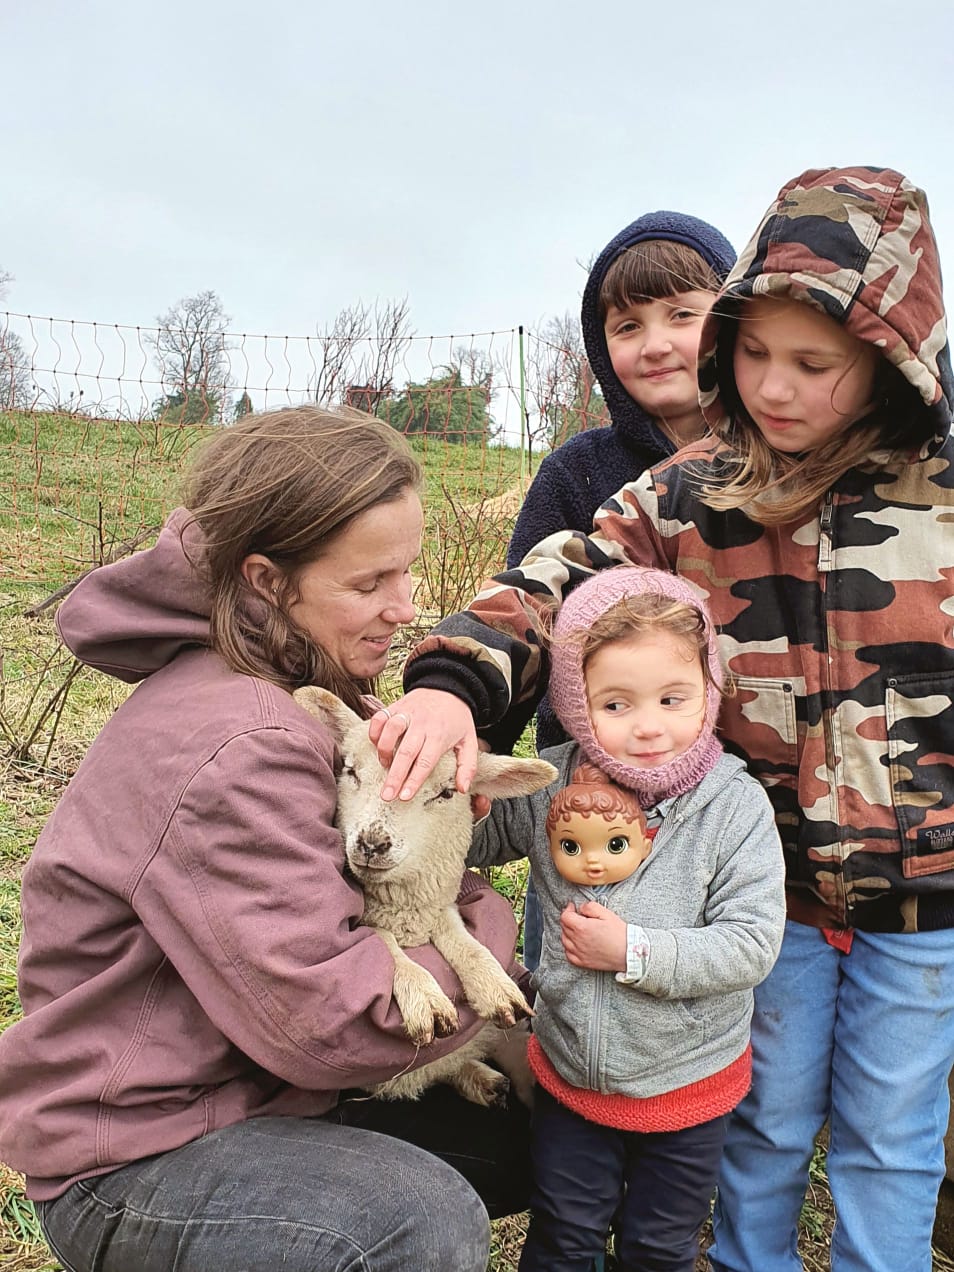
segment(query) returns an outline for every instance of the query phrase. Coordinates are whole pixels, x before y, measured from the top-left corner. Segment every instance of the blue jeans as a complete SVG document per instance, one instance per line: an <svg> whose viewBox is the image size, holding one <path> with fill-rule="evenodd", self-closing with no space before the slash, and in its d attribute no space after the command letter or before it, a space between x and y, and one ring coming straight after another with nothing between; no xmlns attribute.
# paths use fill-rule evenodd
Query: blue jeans
<svg viewBox="0 0 954 1272"><path fill-rule="evenodd" d="M645 1134L614 1129L587 1120L563 1106L538 1085L535 1096L532 1139L534 1180L531 1198L532 1217L519 1266L520 1272L586 1272L599 1265L611 1221L615 1229L615 1248L619 1266L630 1272L693 1272L699 1249L699 1233L709 1213L727 1120L725 1116L683 1130Z"/></svg>
<svg viewBox="0 0 954 1272"><path fill-rule="evenodd" d="M778 964L755 993L752 1090L730 1119L713 1220L715 1239L708 1255L713 1272L792 1272L803 1267L796 1250L796 1230L816 1134L829 1119L828 1178L838 1215L830 1249L834 1272L930 1272L932 1231L939 1187L945 1171L943 1141L949 1115L948 1077L954 1061L954 931L878 935L856 931L847 956L830 946L818 929L788 922Z"/></svg>
<svg viewBox="0 0 954 1272"><path fill-rule="evenodd" d="M529 1176L525 1114L515 1110L516 1133L508 1134L509 1115L468 1105L444 1088L435 1088L418 1103L361 1100L340 1105L328 1118L258 1118L223 1129L174 1150L74 1185L58 1199L37 1206L48 1243L70 1272L275 1272L486 1272L490 1234L487 1208L465 1173L480 1184L487 1179L493 1209L524 1209ZM446 1160L393 1134L409 1128L443 1147ZM380 1116L389 1134L348 1123L377 1121ZM501 1190L513 1179L516 1194L505 1207Z"/></svg>
<svg viewBox="0 0 954 1272"><path fill-rule="evenodd" d="M542 956L543 922L542 911L533 881L532 875L529 875L525 897L522 964L532 972L538 968Z"/></svg>

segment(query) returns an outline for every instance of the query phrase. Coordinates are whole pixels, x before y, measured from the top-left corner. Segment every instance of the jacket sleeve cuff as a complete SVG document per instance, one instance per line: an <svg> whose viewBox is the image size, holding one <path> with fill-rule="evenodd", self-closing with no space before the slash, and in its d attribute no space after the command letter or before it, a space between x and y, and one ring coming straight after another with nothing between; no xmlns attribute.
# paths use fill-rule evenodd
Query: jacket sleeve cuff
<svg viewBox="0 0 954 1272"><path fill-rule="evenodd" d="M487 727L494 723L490 718L490 700L482 681L469 670L466 661L452 661L443 656L423 655L407 665L404 673L403 682L404 692L408 693L415 689L426 688L450 693L465 703L474 717L477 727Z"/></svg>
<svg viewBox="0 0 954 1272"><path fill-rule="evenodd" d="M651 949L650 941L646 932L639 924L627 923L627 934L626 971L617 973L616 980L623 984L638 984L644 977L648 966Z"/></svg>

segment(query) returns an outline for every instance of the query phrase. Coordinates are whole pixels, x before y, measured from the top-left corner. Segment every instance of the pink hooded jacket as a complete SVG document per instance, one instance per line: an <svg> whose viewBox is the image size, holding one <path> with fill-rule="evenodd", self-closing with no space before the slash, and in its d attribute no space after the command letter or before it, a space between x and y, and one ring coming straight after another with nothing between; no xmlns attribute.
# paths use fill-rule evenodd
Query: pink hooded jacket
<svg viewBox="0 0 954 1272"><path fill-rule="evenodd" d="M19 986L25 1017L0 1036L0 1159L28 1175L28 1195L48 1200L77 1180L174 1148L229 1124L260 1115L319 1115L333 1106L341 1089L377 1082L454 1050L478 1028L453 973L431 946L412 952L461 1008L461 1032L416 1052L392 998L393 963L383 941L360 924L363 896L344 871L342 844L333 824L335 785L332 738L286 692L263 681L232 672L208 646L207 600L181 546L186 515L174 513L153 549L91 573L62 605L57 622L66 644L85 662L139 685L96 738L39 839L23 878ZM464 879L459 905L468 927L507 967L512 961L517 929L508 903L470 872Z"/></svg>

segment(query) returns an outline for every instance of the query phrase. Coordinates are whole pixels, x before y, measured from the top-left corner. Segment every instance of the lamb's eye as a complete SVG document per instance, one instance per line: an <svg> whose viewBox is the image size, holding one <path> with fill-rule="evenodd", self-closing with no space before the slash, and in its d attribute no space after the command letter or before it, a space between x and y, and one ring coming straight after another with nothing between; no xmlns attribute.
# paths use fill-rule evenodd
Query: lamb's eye
<svg viewBox="0 0 954 1272"><path fill-rule="evenodd" d="M355 766L346 760L342 763L341 774L350 778L357 782L357 774Z"/></svg>
<svg viewBox="0 0 954 1272"><path fill-rule="evenodd" d="M568 856L575 856L579 855L581 851L580 846L577 842L571 839L562 839L560 842L561 851Z"/></svg>
<svg viewBox="0 0 954 1272"><path fill-rule="evenodd" d="M606 843L606 850L613 855L619 855L625 852L629 846L629 840L624 836L614 836Z"/></svg>
<svg viewBox="0 0 954 1272"><path fill-rule="evenodd" d="M441 789L437 794L430 798L427 802L435 802L439 800L445 801L453 798L456 793L456 788L453 784Z"/></svg>

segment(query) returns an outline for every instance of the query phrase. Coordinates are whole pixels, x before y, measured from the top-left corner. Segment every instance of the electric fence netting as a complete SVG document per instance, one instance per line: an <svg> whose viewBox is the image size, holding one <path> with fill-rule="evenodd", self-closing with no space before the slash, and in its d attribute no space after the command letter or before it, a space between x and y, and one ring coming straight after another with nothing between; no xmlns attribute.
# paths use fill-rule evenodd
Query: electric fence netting
<svg viewBox="0 0 954 1272"><path fill-rule="evenodd" d="M174 311L179 322L146 328L0 312L0 657L0 724L8 749L25 760L48 754L64 677L74 672L49 623L57 602L91 569L149 545L174 506L192 450L203 438L250 413L299 404L347 405L376 415L407 436L425 471L426 534L414 593L419 616L407 639L466 604L485 578L502 567L517 512L539 460L572 433L607 422L573 319L551 320L539 333L520 327L465 335L423 336L409 332L405 301L372 310L359 304L341 312L328 332L311 336L234 333L211 321L222 312L214 293L202 293Z"/></svg>
<svg viewBox="0 0 954 1272"><path fill-rule="evenodd" d="M349 405L377 415L407 436L426 466L429 502L448 493L467 504L498 498L514 514L538 459L574 431L606 422L580 346L564 347L522 328L456 336L422 336L369 330L358 322L317 336L276 336L189 329L134 327L0 313L0 430L5 496L0 507L0 569L7 581L56 586L140 540L170 508L191 448L212 429L226 427L246 413L311 402Z"/></svg>

